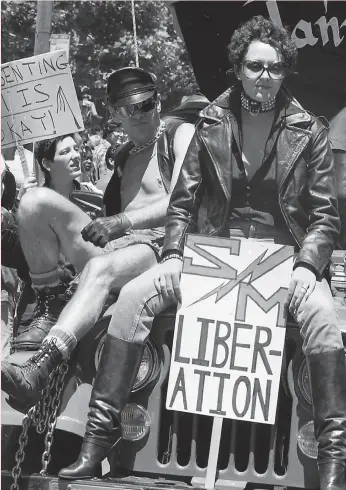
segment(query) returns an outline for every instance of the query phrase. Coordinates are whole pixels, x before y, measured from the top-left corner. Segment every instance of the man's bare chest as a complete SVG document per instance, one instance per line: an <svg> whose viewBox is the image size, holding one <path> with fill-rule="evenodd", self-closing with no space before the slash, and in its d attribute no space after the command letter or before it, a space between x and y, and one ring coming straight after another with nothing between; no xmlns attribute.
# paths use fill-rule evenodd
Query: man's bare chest
<svg viewBox="0 0 346 490"><path fill-rule="evenodd" d="M123 175L121 181L121 193L122 205L126 207L131 202L136 199L150 198L150 200L166 193L159 168L157 152L153 150L152 154L137 155L128 159L124 168Z"/></svg>

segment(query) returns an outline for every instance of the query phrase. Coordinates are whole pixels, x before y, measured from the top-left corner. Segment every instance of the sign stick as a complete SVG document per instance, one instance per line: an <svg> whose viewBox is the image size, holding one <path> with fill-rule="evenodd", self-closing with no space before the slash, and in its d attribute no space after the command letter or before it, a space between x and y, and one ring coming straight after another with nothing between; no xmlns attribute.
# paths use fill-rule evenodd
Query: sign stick
<svg viewBox="0 0 346 490"><path fill-rule="evenodd" d="M18 154L19 155L22 168L25 179L29 178L29 171L27 163L26 156L24 151L24 147L20 144L18 140L17 134L18 133L14 132L16 147ZM12 107L11 101L9 98L9 105L13 126L15 124Z"/></svg>
<svg viewBox="0 0 346 490"><path fill-rule="evenodd" d="M223 421L223 417L213 417L213 423L211 439L208 461L206 477L205 482L205 488L209 490L213 490L215 487L215 481L219 451Z"/></svg>

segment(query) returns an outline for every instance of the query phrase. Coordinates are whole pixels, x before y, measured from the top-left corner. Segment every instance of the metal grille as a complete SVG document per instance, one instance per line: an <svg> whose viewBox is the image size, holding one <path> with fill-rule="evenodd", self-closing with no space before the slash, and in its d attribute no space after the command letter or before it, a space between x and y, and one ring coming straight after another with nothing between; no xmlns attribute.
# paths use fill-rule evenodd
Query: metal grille
<svg viewBox="0 0 346 490"><path fill-rule="evenodd" d="M281 477L285 475L288 463L288 452L290 433L291 404L287 396L282 388L279 397L279 406L277 424L273 426L265 424L257 424L234 420L224 419L218 462L218 469L222 478L231 479L240 473L251 475L250 482L254 476L266 474ZM164 408L165 388L162 392L161 422L159 431L158 462L166 466L167 474L179 466L181 470L196 470L198 474L201 470L206 469L213 421L212 417L169 411Z"/></svg>

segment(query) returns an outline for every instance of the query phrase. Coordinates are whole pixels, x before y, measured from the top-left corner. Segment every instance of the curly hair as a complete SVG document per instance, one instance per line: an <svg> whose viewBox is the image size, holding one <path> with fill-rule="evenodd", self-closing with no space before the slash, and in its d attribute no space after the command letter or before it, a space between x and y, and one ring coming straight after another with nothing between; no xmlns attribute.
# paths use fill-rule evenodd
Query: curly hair
<svg viewBox="0 0 346 490"><path fill-rule="evenodd" d="M228 58L230 62L235 68L239 68L246 52L249 46L252 42L257 40L270 45L278 51L282 55L283 61L289 71L293 71L296 64L298 53L295 43L291 40L291 35L288 29L274 24L271 20L260 15L253 17L239 28L235 30L231 38L231 42L228 46Z"/></svg>
<svg viewBox="0 0 346 490"><path fill-rule="evenodd" d="M45 177L45 185L48 186L50 185L50 181L51 179L49 171L44 167L43 162L43 158L53 162L55 154L57 143L63 140L68 137L76 138L73 133L70 134L68 134L45 140L38 142L35 151L35 156L38 163Z"/></svg>

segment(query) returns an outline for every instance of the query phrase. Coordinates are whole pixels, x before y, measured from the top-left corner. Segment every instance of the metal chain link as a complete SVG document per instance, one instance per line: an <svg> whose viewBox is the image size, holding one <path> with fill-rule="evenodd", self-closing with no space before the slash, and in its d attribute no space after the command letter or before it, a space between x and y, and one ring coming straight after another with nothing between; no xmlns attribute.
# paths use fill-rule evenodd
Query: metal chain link
<svg viewBox="0 0 346 490"><path fill-rule="evenodd" d="M44 476L47 472L47 468L51 459L51 448L53 441L54 432L57 421L57 416L61 401L61 396L64 385L64 378L68 371L68 364L65 360L59 367L56 372L56 376L54 377L54 381L52 393L54 393L53 397L51 398L51 402L48 423L48 429L45 438L45 450L42 456L42 469L39 473Z"/></svg>
<svg viewBox="0 0 346 490"><path fill-rule="evenodd" d="M21 475L21 465L25 457L25 449L28 442L28 429L32 424L36 427L36 431L40 434L47 430L45 438L45 449L42 455L42 469L39 474L46 475L48 465L51 459L51 448L53 440L54 431L57 420L57 416L61 401L62 390L63 390L65 377L68 371L68 363L66 359L60 366L53 371L43 392L40 401L28 411L22 422L22 431L19 440L19 448L15 455L16 464L12 470L13 482L9 490L19 490L18 481Z"/></svg>
<svg viewBox="0 0 346 490"><path fill-rule="evenodd" d="M132 17L133 29L134 43L135 55L135 59L136 67L139 67L139 61L138 46L137 31L136 22L135 9L135 5L134 0L131 0L131 9Z"/></svg>
<svg viewBox="0 0 346 490"><path fill-rule="evenodd" d="M25 450L28 440L28 430L32 423L32 415L34 411L34 407L29 410L28 414L24 418L22 422L22 431L19 438L19 448L16 453L15 456L16 465L13 467L12 472L13 482L11 485L10 490L19 490L18 481L21 475L21 465L25 457Z"/></svg>

